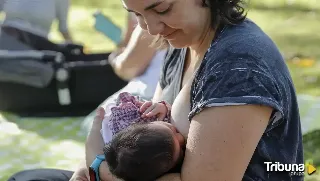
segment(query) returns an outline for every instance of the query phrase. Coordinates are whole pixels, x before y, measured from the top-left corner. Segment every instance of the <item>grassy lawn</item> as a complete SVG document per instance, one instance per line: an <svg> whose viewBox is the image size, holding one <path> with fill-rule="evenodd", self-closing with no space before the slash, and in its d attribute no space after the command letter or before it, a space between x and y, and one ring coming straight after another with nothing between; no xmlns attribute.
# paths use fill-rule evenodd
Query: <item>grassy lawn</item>
<svg viewBox="0 0 320 181"><path fill-rule="evenodd" d="M320 96L320 53L319 49L320 39L320 5L319 0L249 0L248 10L248 17L257 23L275 42L279 47L285 58L290 69L296 89L299 94L307 94ZM110 17L117 25L124 28L125 24L125 17L126 13L121 4L121 0L92 0L88 1L82 0L77 0L73 5L70 14L69 21L72 34L76 42L84 44L87 50L93 52L110 51L115 48L114 44L103 35L95 31L93 27L94 20L92 14L99 9L106 15ZM311 159L315 165L320 166L320 131L316 131L304 136L305 158L307 160ZM62 40L60 34L56 31L57 27L55 23L53 27L54 31L49 35L52 40L58 42ZM317 175L305 177L307 181L320 181L319 169Z"/></svg>

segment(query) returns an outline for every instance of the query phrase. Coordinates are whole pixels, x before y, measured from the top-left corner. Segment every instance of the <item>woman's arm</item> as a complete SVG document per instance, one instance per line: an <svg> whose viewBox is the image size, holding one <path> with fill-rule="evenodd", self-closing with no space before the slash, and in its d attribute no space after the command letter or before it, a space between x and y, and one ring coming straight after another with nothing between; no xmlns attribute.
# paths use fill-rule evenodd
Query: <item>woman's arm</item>
<svg viewBox="0 0 320 181"><path fill-rule="evenodd" d="M127 46L122 53L113 59L110 60L110 63L114 70L116 74L120 77L125 80L130 80L144 73L144 72L149 65L153 57L157 50L155 48L149 47L154 37L150 35L146 31L142 30L138 25L132 34L131 38Z"/></svg>
<svg viewBox="0 0 320 181"><path fill-rule="evenodd" d="M160 85L160 83L158 83L156 89L152 100L153 102L157 102L162 101L161 98L162 93L162 89Z"/></svg>
<svg viewBox="0 0 320 181"><path fill-rule="evenodd" d="M166 175L156 181L174 181L178 180L187 181L195 181L199 180L204 181L213 181L218 180L237 181L241 180L249 163L259 141L267 126L272 110L270 107L254 105L245 105L241 106L231 106L206 108L198 114L192 119L188 136L184 161L181 174L176 174Z"/></svg>
<svg viewBox="0 0 320 181"><path fill-rule="evenodd" d="M72 42L72 38L69 31L68 26L68 13L70 5L70 1L68 0L56 0L56 10L57 18L59 22L59 30L66 41L71 42Z"/></svg>
<svg viewBox="0 0 320 181"><path fill-rule="evenodd" d="M137 25L137 21L136 21L135 17L133 17L132 13L128 13L127 16L127 24L126 28L124 32L124 37L122 41L117 45L117 48L121 49L122 48L126 47L131 37L136 25Z"/></svg>
<svg viewBox="0 0 320 181"><path fill-rule="evenodd" d="M85 145L86 157L86 161L87 167L88 169L95 159L97 154L98 155L103 154L103 149L104 145L102 136L101 135L100 131L102 127L102 121L104 116L104 112L103 108L99 108L98 111L97 115L94 119L91 130L90 131ZM100 165L99 169L99 173L101 180L106 181L111 181L115 180L109 170L107 164L104 160Z"/></svg>

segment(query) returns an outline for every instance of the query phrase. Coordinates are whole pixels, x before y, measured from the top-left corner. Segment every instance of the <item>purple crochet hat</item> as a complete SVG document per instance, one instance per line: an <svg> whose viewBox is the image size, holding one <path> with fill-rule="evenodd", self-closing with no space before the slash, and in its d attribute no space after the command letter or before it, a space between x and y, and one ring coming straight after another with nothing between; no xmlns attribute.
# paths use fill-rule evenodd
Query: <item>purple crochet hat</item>
<svg viewBox="0 0 320 181"><path fill-rule="evenodd" d="M116 101L116 106L112 107L109 114L107 121L109 121L107 123L112 132L113 135L126 128L132 124L137 123L147 123L155 121L157 121L157 116L155 116L148 118L147 117L143 118L141 117L142 113L140 113L140 107L142 106L143 102L139 101L138 97L134 96L127 92L124 92L120 93ZM165 119L162 121L169 122L169 119Z"/></svg>

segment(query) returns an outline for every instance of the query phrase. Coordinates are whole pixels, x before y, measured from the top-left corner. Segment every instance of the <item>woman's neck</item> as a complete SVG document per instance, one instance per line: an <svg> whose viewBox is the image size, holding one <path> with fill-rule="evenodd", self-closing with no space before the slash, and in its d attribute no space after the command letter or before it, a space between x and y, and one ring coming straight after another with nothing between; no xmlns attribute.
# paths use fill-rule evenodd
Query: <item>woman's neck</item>
<svg viewBox="0 0 320 181"><path fill-rule="evenodd" d="M195 67L203 60L204 56L211 44L211 43L215 36L215 32L217 32L210 26L209 25L206 29L205 33L203 35L200 39L199 43L196 44L189 47L188 48L189 53L189 58L190 64L195 66Z"/></svg>

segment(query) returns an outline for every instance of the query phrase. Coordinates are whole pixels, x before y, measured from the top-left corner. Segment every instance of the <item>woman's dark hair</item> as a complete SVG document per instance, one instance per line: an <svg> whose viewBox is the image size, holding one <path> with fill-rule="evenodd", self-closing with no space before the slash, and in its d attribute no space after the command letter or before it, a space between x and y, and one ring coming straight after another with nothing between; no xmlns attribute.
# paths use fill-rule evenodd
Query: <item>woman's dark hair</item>
<svg viewBox="0 0 320 181"><path fill-rule="evenodd" d="M160 130L151 130L148 126L148 124L133 124L115 135L110 143L105 146L103 150L106 157L106 161L108 164L110 172L117 177L126 181L153 181L157 178L170 170L174 166L173 159L174 147L172 135L169 134Z"/></svg>
<svg viewBox="0 0 320 181"><path fill-rule="evenodd" d="M212 28L216 29L219 24L226 25L233 25L238 24L245 20L246 16L245 10L243 6L245 4L243 0L202 0L203 6L205 7L209 7L211 12Z"/></svg>
<svg viewBox="0 0 320 181"><path fill-rule="evenodd" d="M244 7L245 3L244 0L202 0L202 6L205 7L210 8L211 14L211 25L213 29L218 29L219 26L230 25L235 25L240 23L244 21L247 15L245 12L245 8ZM154 40L151 46L158 47L166 47L168 46L168 42L164 39L159 36L161 35L157 35Z"/></svg>

